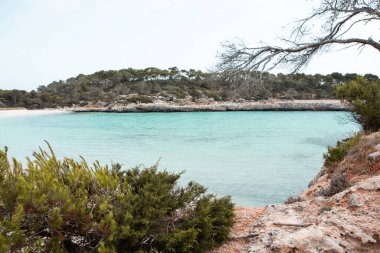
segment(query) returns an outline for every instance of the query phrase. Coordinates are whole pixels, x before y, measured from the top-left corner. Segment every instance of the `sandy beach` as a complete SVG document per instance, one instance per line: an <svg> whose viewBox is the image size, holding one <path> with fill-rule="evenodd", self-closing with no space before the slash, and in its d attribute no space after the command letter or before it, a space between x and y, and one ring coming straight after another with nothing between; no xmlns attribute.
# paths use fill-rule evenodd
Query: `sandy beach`
<svg viewBox="0 0 380 253"><path fill-rule="evenodd" d="M70 113L70 111L69 110L59 109L49 109L33 110L29 110L22 108L17 108L13 109L7 108L5 109L0 109L0 119L3 118L18 117L37 116L65 113Z"/></svg>

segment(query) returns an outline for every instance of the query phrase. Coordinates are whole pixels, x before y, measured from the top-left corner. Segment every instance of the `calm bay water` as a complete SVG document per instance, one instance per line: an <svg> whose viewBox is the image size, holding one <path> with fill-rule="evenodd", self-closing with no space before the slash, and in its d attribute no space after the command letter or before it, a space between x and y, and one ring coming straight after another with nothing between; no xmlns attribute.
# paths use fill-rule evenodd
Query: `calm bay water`
<svg viewBox="0 0 380 253"><path fill-rule="evenodd" d="M231 195L235 204L247 206L260 206L266 204L279 202L302 191L319 170L323 161L322 157L327 145L334 145L336 141L346 137L359 129L357 125L348 121L348 114L344 112L197 112L193 113L141 113L127 114L105 113L78 113L0 118L0 146L8 146L10 155L23 160L39 147L46 148L44 140L50 141L58 157L68 156L77 158L81 155L91 162L97 160L103 163L119 162L128 167L143 164L147 166L155 164L160 158L160 168L175 172L186 171L181 180L181 184L192 180L200 183L209 188L209 191L221 195Z"/></svg>

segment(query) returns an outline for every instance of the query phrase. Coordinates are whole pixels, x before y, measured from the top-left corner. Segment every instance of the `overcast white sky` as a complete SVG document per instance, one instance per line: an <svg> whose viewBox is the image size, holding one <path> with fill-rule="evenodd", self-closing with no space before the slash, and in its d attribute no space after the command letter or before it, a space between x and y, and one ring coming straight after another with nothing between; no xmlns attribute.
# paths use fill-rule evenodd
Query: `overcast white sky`
<svg viewBox="0 0 380 253"><path fill-rule="evenodd" d="M216 53L221 50L221 42L238 38L253 44L260 41L274 42L277 37L285 35L284 26L312 12L313 1L303 0L290 0L286 1L272 0L0 0L0 89L34 89L40 85L45 85L55 80L66 79L81 73L89 74L100 70L155 67L164 68L176 66L180 68L194 68L204 70L212 68L216 61ZM359 56L357 51L338 52L318 57L304 71L308 73L354 72L363 74L368 73L380 74L380 60L379 53L372 49L366 49Z"/></svg>

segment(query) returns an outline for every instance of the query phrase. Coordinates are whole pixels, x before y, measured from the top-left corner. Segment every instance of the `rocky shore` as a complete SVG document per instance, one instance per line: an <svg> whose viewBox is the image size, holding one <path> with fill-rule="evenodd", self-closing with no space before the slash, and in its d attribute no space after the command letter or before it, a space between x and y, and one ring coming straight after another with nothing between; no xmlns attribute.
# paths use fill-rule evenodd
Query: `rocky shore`
<svg viewBox="0 0 380 253"><path fill-rule="evenodd" d="M189 102L170 102L156 101L152 103L137 103L126 104L114 103L108 104L103 102L82 106L74 106L70 109L75 112L157 112L188 112L211 111L345 111L349 109L348 106L342 103L338 100L268 100L266 101L251 102L249 101L233 101L225 102L211 101Z"/></svg>
<svg viewBox="0 0 380 253"><path fill-rule="evenodd" d="M226 252L249 252L253 253L270 252L342 252L380 252L380 133L375 133L363 137L357 146L350 150L343 161L333 166L324 167L305 191L298 196L288 199L287 204L281 204L269 205L262 208L236 208L236 224L230 237L230 241L214 252L222 253ZM333 189L333 194L325 194ZM344 182L343 177L349 181Z"/></svg>

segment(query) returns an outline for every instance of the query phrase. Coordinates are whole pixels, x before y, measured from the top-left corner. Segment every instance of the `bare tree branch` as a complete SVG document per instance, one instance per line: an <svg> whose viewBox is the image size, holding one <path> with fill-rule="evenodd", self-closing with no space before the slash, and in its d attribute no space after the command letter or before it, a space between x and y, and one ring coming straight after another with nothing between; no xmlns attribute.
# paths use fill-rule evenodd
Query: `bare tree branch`
<svg viewBox="0 0 380 253"><path fill-rule="evenodd" d="M354 26L363 26L369 23L379 24L380 20L380 0L321 0L320 6L314 10L312 14L305 18L297 21L289 38L282 41L286 44L282 46L263 45L256 47L247 47L243 42L235 43L226 42L223 46L225 51L219 55L220 62L217 67L223 74L223 78L233 81L233 79L240 80L251 71L266 71L280 66L288 68L295 72L306 66L309 62L316 54L329 51L333 46L340 45L347 47L356 46L360 49L367 47L371 47L380 52L380 38L374 39L370 36L369 38L364 38L348 35ZM322 29L318 29L316 35L313 35L314 27L314 23L323 22Z"/></svg>

